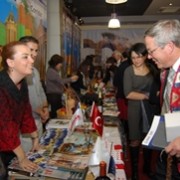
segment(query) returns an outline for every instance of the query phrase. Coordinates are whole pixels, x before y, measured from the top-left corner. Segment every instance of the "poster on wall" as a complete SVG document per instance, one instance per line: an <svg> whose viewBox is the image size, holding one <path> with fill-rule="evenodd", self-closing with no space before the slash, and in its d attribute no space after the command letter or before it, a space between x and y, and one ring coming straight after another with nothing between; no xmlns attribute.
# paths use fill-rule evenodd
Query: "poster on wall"
<svg viewBox="0 0 180 180"><path fill-rule="evenodd" d="M101 64L105 64L107 58L111 56L113 52L113 51L117 50L121 52L121 53L128 50L131 46L133 44L137 42L143 42L143 37L145 29L143 28L132 28L134 29L130 29L110 30L105 30L99 29L101 30L84 30L82 31L82 35L83 45L81 53L81 58L84 59L88 55L95 55L101 58Z"/></svg>
<svg viewBox="0 0 180 180"><path fill-rule="evenodd" d="M41 77L42 77L45 72L46 46L46 42L47 20L47 0L1 0L1 9L3 9L3 11L1 11L0 18L0 46L2 46L10 42L17 40L21 37L27 35L31 35L36 37L39 41L39 53L38 62L37 60L35 66L39 69Z"/></svg>
<svg viewBox="0 0 180 180"><path fill-rule="evenodd" d="M73 49L72 54L72 72L78 69L78 67L80 64L80 43L81 45L80 40L81 35L80 31L81 32L80 28L76 25L74 25L73 28L73 47L72 51Z"/></svg>
<svg viewBox="0 0 180 180"><path fill-rule="evenodd" d="M73 19L70 17L66 11L64 11L62 15L62 20L63 18L62 25L62 46L63 56L65 60L64 65L64 74L68 75L72 75L77 69L79 65L80 61L80 49L81 31L79 27L75 24Z"/></svg>
<svg viewBox="0 0 180 180"><path fill-rule="evenodd" d="M64 65L64 70L67 74L68 75L72 74L71 73L72 54L72 38L73 32L72 34L73 30L73 22L69 16L68 16L66 12L63 12L63 26L62 24L63 30L62 29L63 35L63 41L62 39L63 47L62 45L63 49L63 55L65 60Z"/></svg>

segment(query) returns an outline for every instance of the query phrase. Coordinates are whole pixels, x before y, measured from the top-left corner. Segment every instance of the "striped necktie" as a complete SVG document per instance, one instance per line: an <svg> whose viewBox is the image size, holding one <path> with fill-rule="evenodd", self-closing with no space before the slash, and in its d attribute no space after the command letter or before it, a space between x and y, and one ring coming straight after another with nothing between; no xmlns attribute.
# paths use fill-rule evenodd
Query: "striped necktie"
<svg viewBox="0 0 180 180"><path fill-rule="evenodd" d="M160 104L162 108L163 103L163 99L164 101L163 97L166 84L167 80L168 72L169 74L169 69L163 69L161 72L160 77L161 81L160 94Z"/></svg>
<svg viewBox="0 0 180 180"><path fill-rule="evenodd" d="M169 74L168 74L166 86L164 94L164 101L162 109L163 113L171 112L170 111L170 100L171 92L173 84L174 76L175 76L175 72L173 68L172 67L169 71Z"/></svg>

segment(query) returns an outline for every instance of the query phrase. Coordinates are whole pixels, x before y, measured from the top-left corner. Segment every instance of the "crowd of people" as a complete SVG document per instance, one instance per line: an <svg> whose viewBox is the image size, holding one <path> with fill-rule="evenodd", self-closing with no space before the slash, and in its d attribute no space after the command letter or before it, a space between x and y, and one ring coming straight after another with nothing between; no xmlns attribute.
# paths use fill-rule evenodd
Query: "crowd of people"
<svg viewBox="0 0 180 180"><path fill-rule="evenodd" d="M34 66L37 56L39 43L37 39L31 36L25 36L19 39L19 41L9 43L3 47L1 52L3 69L0 72L0 135L0 166L5 169L4 173L0 175L0 179L5 180L8 178L7 169L9 162L16 156L18 159L21 167L26 170L32 171L37 168L36 164L28 160L26 156L26 152L31 151L35 151L39 149L39 139L43 132L43 125L51 118L57 118L57 110L63 107L63 94L67 88L72 88L81 101L85 100L89 97L89 102L83 102L90 105L94 99L92 95L88 96L88 94L97 84L102 87L111 87L114 89L118 108L121 113L119 117L123 128L123 132L127 138L127 141L129 145L132 169L132 180L137 180L141 178L138 172L138 160L141 142L144 137L147 133L152 122L154 115L164 115L164 113L179 111L180 109L179 103L180 99L179 87L180 59L180 22L177 20L162 20L155 24L145 32L144 39L144 43L138 42L132 45L128 51L122 52L115 50L111 57L107 58L106 66L102 68L101 64L95 65L95 55L89 55L82 61L74 75L67 77L60 75L61 69L63 65L64 59L61 55L54 54L48 62L49 66L46 73L45 89L43 88L38 70ZM143 147L144 162L143 171L152 179L162 180L166 177L167 159L168 154L172 157L172 169L171 179L180 179L180 175L178 169L178 159L180 156L180 137L178 137L166 146L164 152L157 162L156 172L152 173L151 168L151 150ZM172 70L175 72L174 79L170 79L169 75Z"/></svg>

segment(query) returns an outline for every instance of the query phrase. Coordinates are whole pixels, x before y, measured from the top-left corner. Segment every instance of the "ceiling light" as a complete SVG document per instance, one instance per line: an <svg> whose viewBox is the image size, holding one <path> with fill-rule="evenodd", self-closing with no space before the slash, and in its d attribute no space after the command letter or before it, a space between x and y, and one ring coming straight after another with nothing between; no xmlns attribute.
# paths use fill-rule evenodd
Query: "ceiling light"
<svg viewBox="0 0 180 180"><path fill-rule="evenodd" d="M106 3L114 4L118 4L123 3L128 1L126 0L105 0Z"/></svg>
<svg viewBox="0 0 180 180"><path fill-rule="evenodd" d="M120 26L120 22L118 18L117 17L116 13L112 13L111 16L111 18L108 23L108 28L120 28L121 24Z"/></svg>

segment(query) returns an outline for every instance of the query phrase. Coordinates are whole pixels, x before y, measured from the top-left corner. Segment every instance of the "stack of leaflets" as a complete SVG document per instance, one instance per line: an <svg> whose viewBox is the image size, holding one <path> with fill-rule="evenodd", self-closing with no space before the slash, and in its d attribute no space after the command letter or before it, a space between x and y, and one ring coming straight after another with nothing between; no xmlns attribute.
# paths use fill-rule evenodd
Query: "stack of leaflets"
<svg viewBox="0 0 180 180"><path fill-rule="evenodd" d="M69 122L71 120L67 119L52 119L47 123L46 128L46 129L57 128L55 129L59 128L57 129L61 128L60 129L67 128L68 128Z"/></svg>
<svg viewBox="0 0 180 180"><path fill-rule="evenodd" d="M8 166L9 172L15 172L19 174L27 176L42 177L50 177L57 178L61 177L62 180L70 179L75 180L84 180L88 171L89 159L94 147L96 141L98 136L94 129L82 128L77 129L70 135L68 135L67 129L57 129L51 128L46 130L46 131L43 135L40 140L41 150L35 153L30 152L26 154L29 159L40 167L33 172L29 172L22 169L19 165L17 158L14 158L9 167Z"/></svg>
<svg viewBox="0 0 180 180"><path fill-rule="evenodd" d="M51 128L53 129L47 129L41 138L40 141L41 148L44 150L44 153L42 153L46 156L49 156L53 154L63 143L65 138L66 137L68 132L67 129L57 129Z"/></svg>
<svg viewBox="0 0 180 180"><path fill-rule="evenodd" d="M37 153L28 152L26 155L27 155L28 159L35 163L39 166L36 170L32 172L24 170L19 166L19 163L17 158L14 158L11 163L8 167L8 170L14 172L16 172L22 175L29 176L38 176L38 172L42 167L42 169L45 168L47 160L46 161L46 157L45 159L41 154Z"/></svg>
<svg viewBox="0 0 180 180"><path fill-rule="evenodd" d="M33 177L48 177L57 178L61 177L61 180L73 179L74 180L84 180L86 176L88 168L80 169L70 169L52 166L48 165L47 160L48 162L48 158L43 157L41 154L37 153L28 153L27 156L29 159L38 165L39 165L39 168L36 170L32 172L27 171L22 169L19 165L17 158L13 158L12 162L8 168L10 174L15 172L21 175Z"/></svg>

